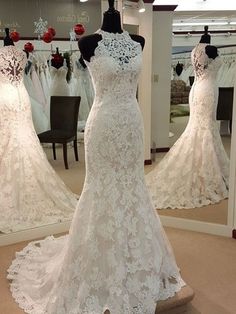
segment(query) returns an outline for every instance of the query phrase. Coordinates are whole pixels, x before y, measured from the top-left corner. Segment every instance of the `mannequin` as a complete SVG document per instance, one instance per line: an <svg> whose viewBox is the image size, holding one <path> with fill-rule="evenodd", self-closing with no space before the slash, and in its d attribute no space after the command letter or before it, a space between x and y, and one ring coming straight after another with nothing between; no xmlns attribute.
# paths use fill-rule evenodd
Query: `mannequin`
<svg viewBox="0 0 236 314"><path fill-rule="evenodd" d="M53 56L53 57L51 61L51 65L57 69L58 69L63 66L64 62L64 58L61 54L60 52L59 54L59 49L58 46L56 49L56 53L51 55Z"/></svg>
<svg viewBox="0 0 236 314"><path fill-rule="evenodd" d="M9 34L9 28L5 28L6 37L4 39L4 46L12 46L10 45L14 46L14 43Z"/></svg>
<svg viewBox="0 0 236 314"><path fill-rule="evenodd" d="M119 11L115 10L114 4L114 0L108 0L109 6L108 11L104 12L103 21L101 28L102 31L113 33L122 33L123 31L121 25L121 20ZM91 57L94 56L94 52L98 44L98 43L102 38L103 37L99 34L94 33L96 34L89 35L81 38L78 43L80 51L82 55L83 59L89 62ZM141 36L137 35L130 35L133 41L139 42L143 49L145 43L145 39Z"/></svg>
<svg viewBox="0 0 236 314"><path fill-rule="evenodd" d="M218 55L217 48L214 46L210 45L211 39L211 38L208 32L208 26L204 26L204 34L201 36L200 43L208 44L210 44L206 46L205 51L209 58L215 59Z"/></svg>

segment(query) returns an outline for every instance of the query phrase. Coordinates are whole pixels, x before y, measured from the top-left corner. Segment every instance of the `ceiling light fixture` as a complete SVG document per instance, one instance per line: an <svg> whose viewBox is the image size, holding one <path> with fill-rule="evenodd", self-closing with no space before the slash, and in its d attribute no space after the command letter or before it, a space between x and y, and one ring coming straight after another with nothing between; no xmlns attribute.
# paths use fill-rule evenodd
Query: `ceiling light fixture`
<svg viewBox="0 0 236 314"><path fill-rule="evenodd" d="M139 13L141 13L145 12L145 6L143 0L139 0L138 3L138 7Z"/></svg>
<svg viewBox="0 0 236 314"><path fill-rule="evenodd" d="M87 2L89 0L80 0L80 2Z"/></svg>
<svg viewBox="0 0 236 314"><path fill-rule="evenodd" d="M198 26L213 25L227 25L230 23L226 22L208 22L204 21L206 22L187 22L173 23L172 25L177 27L186 26Z"/></svg>

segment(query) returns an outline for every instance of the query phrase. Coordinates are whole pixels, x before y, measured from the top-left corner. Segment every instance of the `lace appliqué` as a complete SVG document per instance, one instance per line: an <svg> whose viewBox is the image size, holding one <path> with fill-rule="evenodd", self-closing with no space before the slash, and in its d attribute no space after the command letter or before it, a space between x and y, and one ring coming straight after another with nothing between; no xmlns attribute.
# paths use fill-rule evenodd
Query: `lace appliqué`
<svg viewBox="0 0 236 314"><path fill-rule="evenodd" d="M102 56L111 57L116 60L122 70L129 65L131 59L139 55L142 51L141 45L137 42L131 39L127 31L125 31L121 34L117 33L116 34L103 31L104 30L98 30L97 33L101 35L103 39L99 41L94 53L97 57Z"/></svg>
<svg viewBox="0 0 236 314"><path fill-rule="evenodd" d="M25 53L19 50L13 46L9 46L2 48L0 51L0 69L1 77L9 82L14 85L17 85L21 83L23 79L23 71L25 67L27 60Z"/></svg>
<svg viewBox="0 0 236 314"><path fill-rule="evenodd" d="M218 71L219 68L221 64L220 58L218 56L214 59L209 58L205 51L207 44L199 43L193 50L191 54L191 58L195 74L196 79L205 78L206 78L208 74L211 74L212 70Z"/></svg>

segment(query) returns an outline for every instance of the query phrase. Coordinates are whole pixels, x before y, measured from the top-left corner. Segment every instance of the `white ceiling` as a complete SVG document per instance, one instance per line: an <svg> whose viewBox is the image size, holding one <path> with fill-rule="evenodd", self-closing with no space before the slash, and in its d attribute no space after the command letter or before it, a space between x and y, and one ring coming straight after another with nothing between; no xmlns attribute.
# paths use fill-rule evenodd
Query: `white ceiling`
<svg viewBox="0 0 236 314"><path fill-rule="evenodd" d="M220 22L220 21L229 23L236 21L236 0L155 0L153 5L178 5L174 13L173 23L193 23L204 23L205 25L209 25L209 30L236 30L236 25L230 25L230 24L222 26L218 25L210 26L210 22ZM203 30L203 26L174 26L172 30L179 31L187 31Z"/></svg>
<svg viewBox="0 0 236 314"><path fill-rule="evenodd" d="M216 11L229 10L233 11L234 9L236 12L236 1L234 0L155 0L153 4L156 5L176 5L177 3L178 7L177 6L176 11Z"/></svg>

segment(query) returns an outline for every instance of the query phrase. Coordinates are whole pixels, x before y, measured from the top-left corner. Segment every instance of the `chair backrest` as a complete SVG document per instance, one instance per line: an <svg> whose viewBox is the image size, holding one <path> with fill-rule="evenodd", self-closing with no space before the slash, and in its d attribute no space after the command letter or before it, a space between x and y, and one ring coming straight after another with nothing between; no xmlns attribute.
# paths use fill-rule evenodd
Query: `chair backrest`
<svg viewBox="0 0 236 314"><path fill-rule="evenodd" d="M79 109L81 97L79 96L51 96L50 105L50 119L51 129L53 130L57 129L58 130L63 130L71 132L76 135L77 129L78 119Z"/></svg>
<svg viewBox="0 0 236 314"><path fill-rule="evenodd" d="M219 95L217 109L217 120L232 120L233 101L234 88L232 87L220 87L219 90Z"/></svg>

